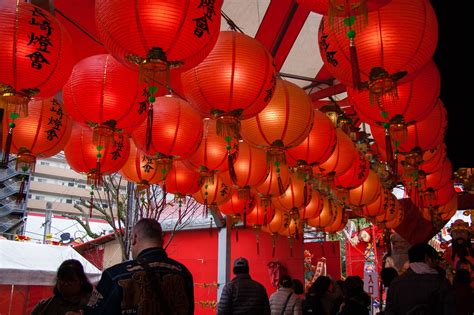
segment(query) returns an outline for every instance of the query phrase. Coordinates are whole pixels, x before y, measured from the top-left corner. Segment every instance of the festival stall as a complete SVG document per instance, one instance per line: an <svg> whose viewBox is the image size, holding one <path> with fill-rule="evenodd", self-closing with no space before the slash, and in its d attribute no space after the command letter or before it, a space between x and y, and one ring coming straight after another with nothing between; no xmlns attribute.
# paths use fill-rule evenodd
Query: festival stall
<svg viewBox="0 0 474 315"><path fill-rule="evenodd" d="M101 272L94 266L78 253L71 246L60 246L3 240L0 240L0 314L12 315L29 314L38 301L52 295L52 290L56 280L56 273L58 268L62 262L68 259L75 259L81 262L84 268L86 274L92 283L97 283L100 278Z"/></svg>

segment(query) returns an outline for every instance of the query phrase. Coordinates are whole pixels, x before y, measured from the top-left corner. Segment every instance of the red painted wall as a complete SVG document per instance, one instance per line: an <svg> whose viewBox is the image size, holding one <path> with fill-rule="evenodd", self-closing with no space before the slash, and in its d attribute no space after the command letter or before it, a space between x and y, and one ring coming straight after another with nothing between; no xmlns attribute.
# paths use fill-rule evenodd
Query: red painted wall
<svg viewBox="0 0 474 315"><path fill-rule="evenodd" d="M218 234L215 229L211 232L207 230L181 231L175 234L174 238L167 249L168 255L186 265L193 275L195 287L196 314L206 315L215 314L215 310L205 303L210 301L216 303L217 287L208 285L217 283L217 256ZM275 291L271 284L267 266L268 262L278 260L287 268L290 275L303 281L303 248L301 239L293 243L292 257L290 251L290 245L286 237L280 237L276 240L275 257L272 257L272 242L268 233L259 233L259 242L260 252L257 256L256 233L251 229L239 229L239 242L235 238L235 231L232 231L231 250L231 264L235 258L242 256L248 258L251 277L266 287L268 295Z"/></svg>

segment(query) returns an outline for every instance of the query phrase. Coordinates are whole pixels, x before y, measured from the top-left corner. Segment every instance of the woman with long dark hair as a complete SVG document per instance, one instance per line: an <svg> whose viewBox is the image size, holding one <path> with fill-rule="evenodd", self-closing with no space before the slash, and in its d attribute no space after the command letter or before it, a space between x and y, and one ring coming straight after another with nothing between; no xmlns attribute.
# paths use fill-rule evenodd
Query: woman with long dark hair
<svg viewBox="0 0 474 315"><path fill-rule="evenodd" d="M35 307L31 314L34 315L63 315L69 311L76 312L81 312L83 308L87 303L93 288L85 273L82 265L78 260L70 259L63 262L58 269L57 274L56 283L53 290L53 296L45 300L40 301Z"/></svg>

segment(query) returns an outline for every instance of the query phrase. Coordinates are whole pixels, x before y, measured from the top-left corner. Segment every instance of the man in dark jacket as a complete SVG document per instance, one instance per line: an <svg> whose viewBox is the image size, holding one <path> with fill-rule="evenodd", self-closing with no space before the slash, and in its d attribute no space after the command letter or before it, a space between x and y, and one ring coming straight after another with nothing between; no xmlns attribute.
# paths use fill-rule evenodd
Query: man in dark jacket
<svg viewBox="0 0 474 315"><path fill-rule="evenodd" d="M105 270L89 302L86 314L149 314L158 315L181 314L185 315L194 313L193 279L191 274L184 265L168 257L162 246L163 242L161 225L154 219L142 219L135 224L132 233L131 249L134 260L120 263Z"/></svg>
<svg viewBox="0 0 474 315"><path fill-rule="evenodd" d="M385 315L415 315L413 314L446 315L455 314L455 309L453 292L449 283L445 277L441 276L436 269L438 254L430 245L423 243L412 246L408 251L408 255L410 266L404 274L396 278L391 283L387 295L387 302Z"/></svg>
<svg viewBox="0 0 474 315"><path fill-rule="evenodd" d="M243 314L250 315L270 315L270 307L267 293L264 287L256 281L252 280L249 274L249 267L247 259L240 257L234 261L233 273L235 274L235 278L224 286L218 306L217 315L231 315Z"/></svg>

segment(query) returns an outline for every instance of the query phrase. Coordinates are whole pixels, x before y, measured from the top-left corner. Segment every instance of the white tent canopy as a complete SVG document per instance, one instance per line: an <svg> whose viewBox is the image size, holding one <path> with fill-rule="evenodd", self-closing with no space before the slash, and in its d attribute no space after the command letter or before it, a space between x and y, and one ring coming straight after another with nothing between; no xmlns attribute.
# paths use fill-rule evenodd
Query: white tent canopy
<svg viewBox="0 0 474 315"><path fill-rule="evenodd" d="M89 262L71 247L67 246L58 246L25 242L20 242L4 240L0 240L0 284L19 285L54 285L56 281L56 276L57 270L63 261L69 259L75 259L81 262L84 268L86 274L92 283L97 283L101 275L101 271Z"/></svg>

